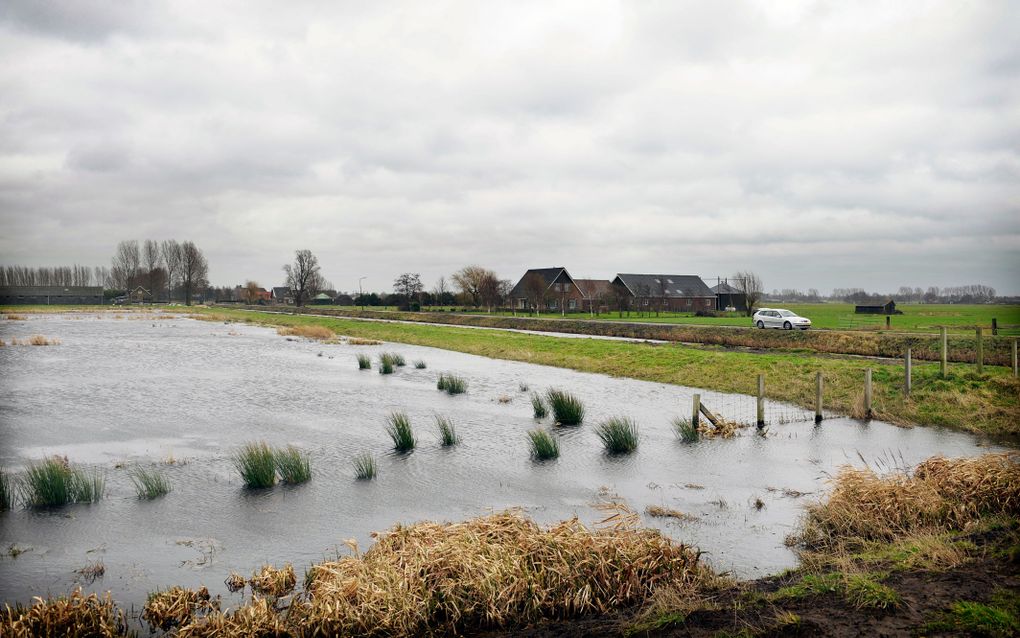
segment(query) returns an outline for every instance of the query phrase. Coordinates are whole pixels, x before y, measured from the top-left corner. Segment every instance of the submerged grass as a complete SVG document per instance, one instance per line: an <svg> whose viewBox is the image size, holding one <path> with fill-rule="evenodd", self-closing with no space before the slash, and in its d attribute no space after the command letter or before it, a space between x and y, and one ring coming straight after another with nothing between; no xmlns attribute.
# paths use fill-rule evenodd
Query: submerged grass
<svg viewBox="0 0 1020 638"><path fill-rule="evenodd" d="M376 465L374 457L369 453L363 453L353 458L352 463L354 468L356 480L370 480L376 477Z"/></svg>
<svg viewBox="0 0 1020 638"><path fill-rule="evenodd" d="M583 422L585 414L585 410L581 401L573 395L567 392L557 389L549 389L546 396L551 409L556 423L562 425L578 425Z"/></svg>
<svg viewBox="0 0 1020 638"><path fill-rule="evenodd" d="M679 417L674 417L671 423L676 437L681 441L687 443L692 443L698 441L699 437L698 427L689 418Z"/></svg>
<svg viewBox="0 0 1020 638"><path fill-rule="evenodd" d="M264 442L249 442L233 455L233 463L247 488L263 488L273 486L276 481L276 456L273 450Z"/></svg>
<svg viewBox="0 0 1020 638"><path fill-rule="evenodd" d="M357 354L357 360L359 369L363 370L367 369L371 369L371 359L368 355L364 354Z"/></svg>
<svg viewBox="0 0 1020 638"><path fill-rule="evenodd" d="M559 448L557 440L549 433L544 430L538 429L527 432L531 450L532 457L538 460L546 460L558 458L559 454Z"/></svg>
<svg viewBox="0 0 1020 638"><path fill-rule="evenodd" d="M100 500L104 496L105 479L98 469L90 473L72 466L65 457L54 456L35 463L30 463L26 470L21 484L22 500L28 507L46 507L57 506L73 503L91 503Z"/></svg>
<svg viewBox="0 0 1020 638"><path fill-rule="evenodd" d="M274 451L275 466L282 482L290 484L297 484L307 482L311 477L310 458L295 447L291 445Z"/></svg>
<svg viewBox="0 0 1020 638"><path fill-rule="evenodd" d="M152 499L168 494L172 489L172 484L166 476L156 470L146 470L145 468L137 467L128 474L135 488L138 499Z"/></svg>
<svg viewBox="0 0 1020 638"><path fill-rule="evenodd" d="M541 396L537 393L531 393L531 401L533 409L533 415L535 419L544 419L548 414L548 410Z"/></svg>
<svg viewBox="0 0 1020 638"><path fill-rule="evenodd" d="M459 376L447 373L441 373L437 382L437 389L446 391L448 394L453 395L464 393L467 387L467 381Z"/></svg>
<svg viewBox="0 0 1020 638"><path fill-rule="evenodd" d="M460 439L451 420L448 417L436 414L435 417L436 426L440 437L441 445L445 447L453 446L459 443Z"/></svg>
<svg viewBox="0 0 1020 638"><path fill-rule="evenodd" d="M389 415L388 420L387 432L393 441L395 451L403 453L411 451L415 448L416 442L411 424L408 416L402 412L394 412Z"/></svg>
<svg viewBox="0 0 1020 638"><path fill-rule="evenodd" d="M630 453L637 449L639 437L636 423L632 419L625 417L613 417L599 424L595 431L597 435L602 441L606 450L610 454L619 454Z"/></svg>

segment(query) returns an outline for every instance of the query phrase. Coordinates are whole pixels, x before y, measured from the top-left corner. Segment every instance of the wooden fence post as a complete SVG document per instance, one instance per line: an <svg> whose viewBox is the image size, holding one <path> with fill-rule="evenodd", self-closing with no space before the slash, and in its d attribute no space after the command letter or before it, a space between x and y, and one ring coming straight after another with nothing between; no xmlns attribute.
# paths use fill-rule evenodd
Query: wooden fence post
<svg viewBox="0 0 1020 638"><path fill-rule="evenodd" d="M1018 346L1017 339L1012 340L1012 372L1014 377L1018 377L1018 357Z"/></svg>
<svg viewBox="0 0 1020 638"><path fill-rule="evenodd" d="M992 333L993 337L998 335L998 331L997 318L993 317L991 321L992 323Z"/></svg>
<svg viewBox="0 0 1020 638"><path fill-rule="evenodd" d="M759 429L765 426L765 410L764 405L765 383L763 374L759 374L757 381L757 415L756 424Z"/></svg>
<svg viewBox="0 0 1020 638"><path fill-rule="evenodd" d="M980 374L983 372L983 331L982 327L977 327L976 332L976 365L977 373Z"/></svg>
<svg viewBox="0 0 1020 638"><path fill-rule="evenodd" d="M948 347L947 328L944 326L940 328L941 336L941 348L940 371L941 377L946 378L948 371Z"/></svg>
<svg viewBox="0 0 1020 638"><path fill-rule="evenodd" d="M820 371L816 373L816 399L815 424L820 423L823 419L822 411L823 397L823 379L822 374Z"/></svg>
<svg viewBox="0 0 1020 638"><path fill-rule="evenodd" d="M700 416L700 394L694 394L693 397L692 425L696 428L699 424Z"/></svg>
<svg viewBox="0 0 1020 638"><path fill-rule="evenodd" d="M888 315L886 315L885 320L885 327L888 331L891 327L891 317Z"/></svg>
<svg viewBox="0 0 1020 638"><path fill-rule="evenodd" d="M905 366L904 389L905 396L909 396L911 391L912 369L911 348L907 347L905 355Z"/></svg>
<svg viewBox="0 0 1020 638"><path fill-rule="evenodd" d="M864 405L866 418L871 419L873 415L872 404L872 369L868 368L865 371Z"/></svg>

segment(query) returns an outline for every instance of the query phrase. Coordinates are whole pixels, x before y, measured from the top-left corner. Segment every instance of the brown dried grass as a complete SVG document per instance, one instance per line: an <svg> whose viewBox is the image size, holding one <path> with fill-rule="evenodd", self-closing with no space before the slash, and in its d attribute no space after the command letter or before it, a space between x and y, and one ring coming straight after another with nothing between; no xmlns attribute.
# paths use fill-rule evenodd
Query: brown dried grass
<svg viewBox="0 0 1020 638"><path fill-rule="evenodd" d="M11 314L9 313L5 315L5 319L13 321L26 321L28 316L17 314Z"/></svg>
<svg viewBox="0 0 1020 638"><path fill-rule="evenodd" d="M702 417L699 421L698 432L702 437L709 438L730 438L736 435L738 430L749 427L749 424L743 424L718 418L717 423L713 425L707 418Z"/></svg>
<svg viewBox="0 0 1020 638"><path fill-rule="evenodd" d="M685 521L699 520L696 517L678 510L655 505L646 506L645 513L650 516L661 518L672 518Z"/></svg>
<svg viewBox="0 0 1020 638"><path fill-rule="evenodd" d="M230 613L214 611L202 619L180 628L176 635L180 638L220 638L256 636L260 638L287 637L304 634L289 627L284 619L266 599L256 597L249 603Z"/></svg>
<svg viewBox="0 0 1020 638"><path fill-rule="evenodd" d="M59 339L54 338L50 339L42 335L34 335L28 340L28 344L34 346L42 346L59 345L60 343Z"/></svg>
<svg viewBox="0 0 1020 638"><path fill-rule="evenodd" d="M384 342L378 340L361 338L353 337L349 337L346 342L350 345L380 345Z"/></svg>
<svg viewBox="0 0 1020 638"><path fill-rule="evenodd" d="M101 637L108 638L133 635L129 632L125 613L114 605L109 592L101 598L94 593L85 596L79 587L66 596L44 600L38 597L34 598L32 605L26 608L19 605L12 609L8 604L0 613L0 636L7 638L24 638L40 636L59 636L71 638Z"/></svg>
<svg viewBox="0 0 1020 638"><path fill-rule="evenodd" d="M263 565L259 570L254 572L249 580L252 590L265 596L280 597L292 591L296 585L296 576L293 566L287 562L283 568L277 569L270 565Z"/></svg>
<svg viewBox="0 0 1020 638"><path fill-rule="evenodd" d="M939 456L924 461L913 472L879 476L871 469L843 468L835 478L833 490L827 500L808 506L801 532L790 540L812 549L831 551L857 547L869 541L892 541L911 534L962 529L986 515L1002 514L1012 516L1020 515L1020 453L990 453L976 458L949 459Z"/></svg>
<svg viewBox="0 0 1020 638"><path fill-rule="evenodd" d="M241 575L232 571L224 581L225 585L230 592L236 592L242 590L246 585L246 579Z"/></svg>
<svg viewBox="0 0 1020 638"><path fill-rule="evenodd" d="M334 339L336 335L331 329L318 325L299 325L297 326L278 327L277 333L282 336L297 336L317 340L326 341Z"/></svg>
<svg viewBox="0 0 1020 638"><path fill-rule="evenodd" d="M219 609L219 601L211 599L210 593L206 587L202 587L196 591L175 586L167 590L150 594L143 610L142 619L147 622L153 631L159 629L164 631L189 624L196 618L202 616Z"/></svg>

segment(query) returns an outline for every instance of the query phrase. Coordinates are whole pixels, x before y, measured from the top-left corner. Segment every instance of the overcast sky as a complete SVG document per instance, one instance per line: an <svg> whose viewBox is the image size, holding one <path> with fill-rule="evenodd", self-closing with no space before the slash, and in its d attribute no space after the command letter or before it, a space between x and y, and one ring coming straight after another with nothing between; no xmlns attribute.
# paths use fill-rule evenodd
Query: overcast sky
<svg viewBox="0 0 1020 638"><path fill-rule="evenodd" d="M515 280L529 267L566 266L575 277L609 278L616 272L692 273L714 278L745 268L759 272L767 289L861 287L875 290L985 283L1006 294L1020 290L1020 2L580 2L208 2L3 0L0 11L0 263L107 265L119 239L192 239L208 254L212 283L281 285L283 266L299 248L312 249L336 288L385 290L400 271L420 271L426 284L472 262Z"/></svg>

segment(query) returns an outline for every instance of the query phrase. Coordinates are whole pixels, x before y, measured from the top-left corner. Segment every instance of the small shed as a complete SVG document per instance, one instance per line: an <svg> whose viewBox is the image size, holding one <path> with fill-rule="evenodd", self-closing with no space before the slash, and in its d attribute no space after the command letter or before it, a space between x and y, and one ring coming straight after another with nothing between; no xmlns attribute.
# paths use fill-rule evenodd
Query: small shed
<svg viewBox="0 0 1020 638"><path fill-rule="evenodd" d="M329 305L333 304L333 299L330 295L323 291L311 299L310 303L314 305Z"/></svg>
<svg viewBox="0 0 1020 638"><path fill-rule="evenodd" d="M892 299L890 299L882 305L855 305L855 314L865 314L886 315L903 314L902 311L897 310L895 303Z"/></svg>
<svg viewBox="0 0 1020 638"><path fill-rule="evenodd" d="M739 289L729 284L724 280L717 285L711 288L712 292L716 294L716 311L726 311L729 307L741 312L747 311L747 301L746 294Z"/></svg>

